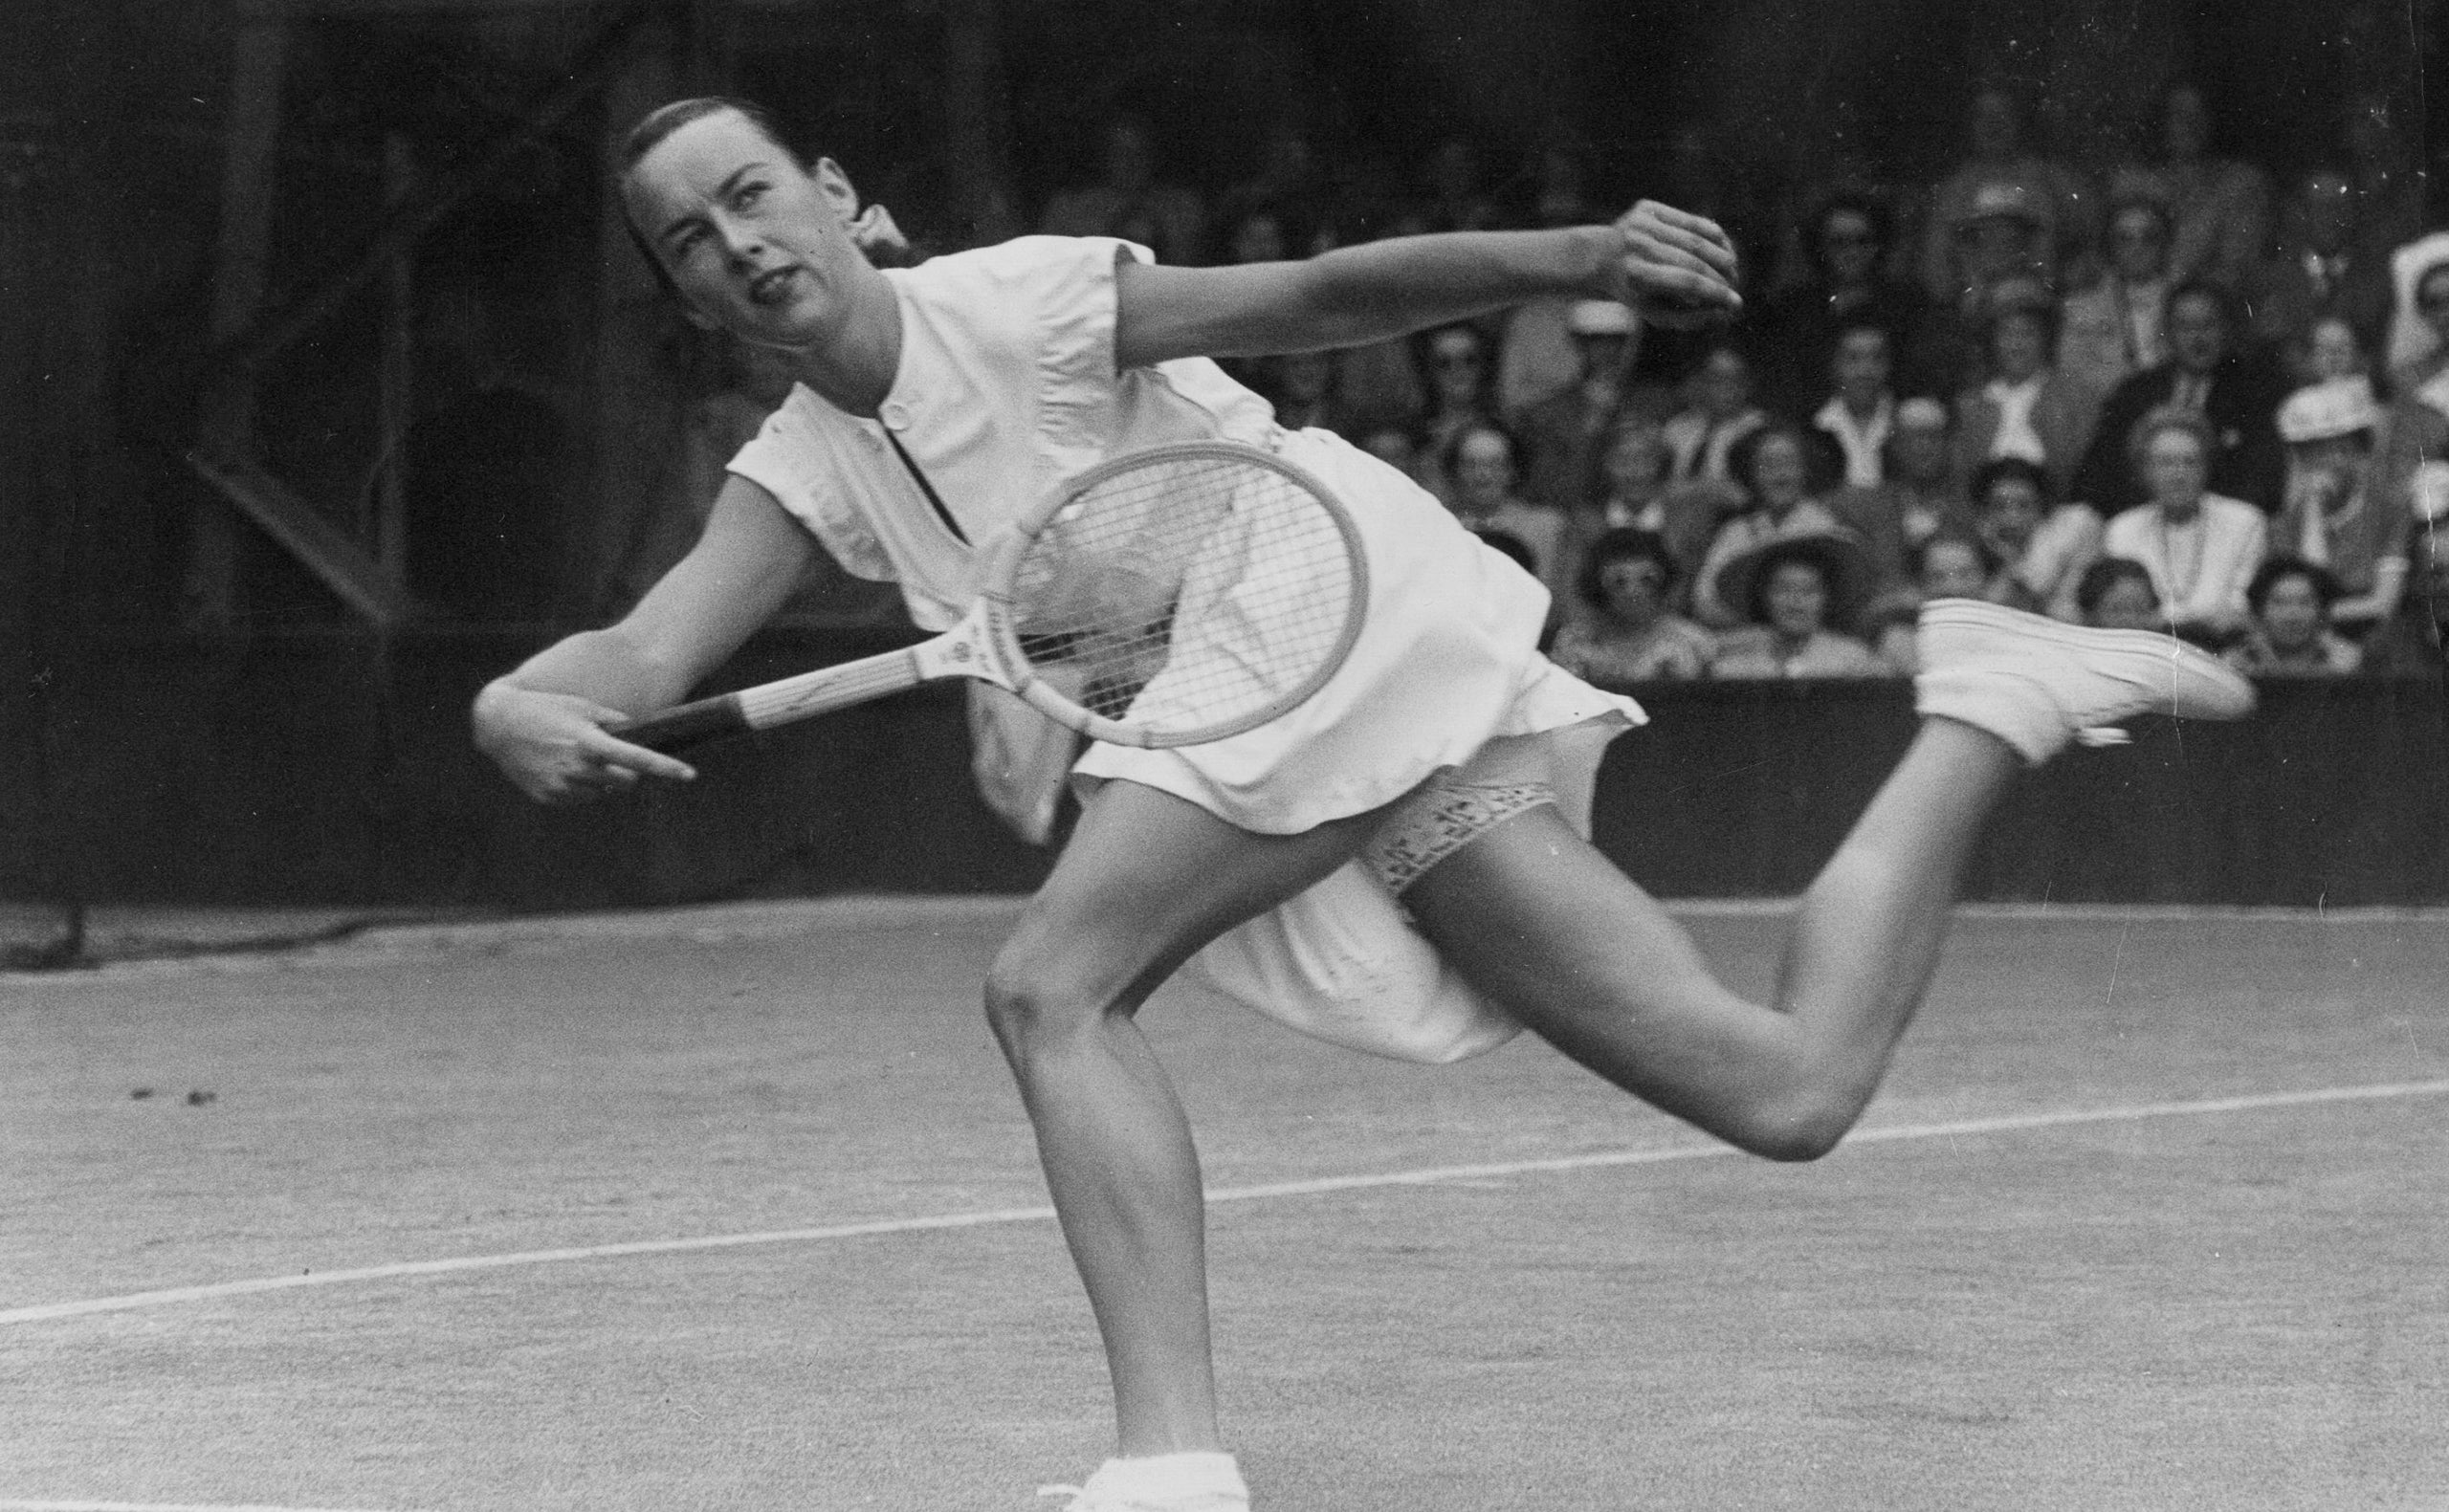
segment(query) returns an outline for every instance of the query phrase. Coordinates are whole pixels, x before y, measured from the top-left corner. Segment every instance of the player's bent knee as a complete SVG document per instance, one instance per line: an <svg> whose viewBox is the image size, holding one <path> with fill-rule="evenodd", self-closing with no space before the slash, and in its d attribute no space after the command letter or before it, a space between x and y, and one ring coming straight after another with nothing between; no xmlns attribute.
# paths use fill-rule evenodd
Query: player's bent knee
<svg viewBox="0 0 2449 1512"><path fill-rule="evenodd" d="M1032 1050L1091 1028L1116 1004L1120 993L1100 988L1094 977L1082 974L1080 953L1040 948L1026 931L1007 943L987 971L983 1002L988 1021L1007 1056L1017 1060Z"/></svg>

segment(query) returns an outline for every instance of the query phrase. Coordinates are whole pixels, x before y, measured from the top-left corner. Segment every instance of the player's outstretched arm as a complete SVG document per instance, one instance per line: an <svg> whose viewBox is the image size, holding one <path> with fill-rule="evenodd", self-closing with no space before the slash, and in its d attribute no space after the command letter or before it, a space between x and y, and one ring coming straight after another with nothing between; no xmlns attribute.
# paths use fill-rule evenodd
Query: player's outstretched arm
<svg viewBox="0 0 2449 1512"><path fill-rule="evenodd" d="M1208 268L1169 268L1125 260L1117 264L1116 362L1123 368L1191 356L1247 356L1363 344L1542 297L1571 296L1622 298L1652 321L1677 325L1729 317L1740 308L1737 260L1732 243L1714 222L1653 202L1643 202L1612 225L1529 231L1459 232L1395 238L1330 252L1305 261Z"/></svg>
<svg viewBox="0 0 2449 1512"><path fill-rule="evenodd" d="M605 725L676 704L782 606L808 563L812 542L765 489L737 476L728 479L697 544L616 625L565 638L480 690L471 714L474 742L526 796L548 804L581 802L631 787L646 776L685 781L695 775L686 762L607 734Z"/></svg>

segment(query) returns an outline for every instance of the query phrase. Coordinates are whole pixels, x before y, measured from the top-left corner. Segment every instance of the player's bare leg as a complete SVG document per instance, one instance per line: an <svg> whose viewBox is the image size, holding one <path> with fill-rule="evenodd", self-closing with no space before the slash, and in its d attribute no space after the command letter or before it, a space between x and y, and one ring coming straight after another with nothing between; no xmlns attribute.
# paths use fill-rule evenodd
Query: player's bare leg
<svg viewBox="0 0 2449 1512"><path fill-rule="evenodd" d="M2079 629L1983 604L1945 600L1925 612L1920 706L1928 716L1908 753L1805 896L1771 1005L1752 1005L1716 982L1683 929L1544 804L1511 815L1420 876L1403 897L1444 956L1476 985L1574 1058L1630 1091L1745 1149L1778 1158L1810 1158L1830 1149L1866 1105L1929 983L1967 859L1997 797L2020 765L2045 759L2081 729L2153 712L2233 719L2251 707L2250 688L2217 663L2163 636Z"/></svg>
<svg viewBox="0 0 2449 1512"><path fill-rule="evenodd" d="M1171 1085L1132 1017L1148 995L1202 944L1318 882L1356 853L1377 822L1373 813L1293 836L1247 833L1174 796L1125 781L1109 781L1092 796L1066 850L989 973L988 1013L1028 1108L1055 1207L1104 1338L1114 1387L1120 1455L1133 1457L1218 1448L1203 1255L1203 1197L1192 1136Z"/></svg>

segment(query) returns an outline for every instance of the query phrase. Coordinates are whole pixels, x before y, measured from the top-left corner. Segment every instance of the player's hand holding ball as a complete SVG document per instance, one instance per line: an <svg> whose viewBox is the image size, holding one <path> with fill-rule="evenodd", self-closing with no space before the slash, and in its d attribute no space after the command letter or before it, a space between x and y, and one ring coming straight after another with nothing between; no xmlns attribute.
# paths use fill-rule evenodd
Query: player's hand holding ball
<svg viewBox="0 0 2449 1512"><path fill-rule="evenodd" d="M1738 256L1730 238L1713 221L1652 201L1642 201L1613 224L1623 245L1609 268L1607 294L1630 305L1649 324L1686 330L1729 319L1740 310Z"/></svg>
<svg viewBox="0 0 2449 1512"><path fill-rule="evenodd" d="M688 781L695 771L673 757L616 738L603 729L628 717L618 711L574 695L542 691L496 681L479 693L471 714L475 746L494 760L523 794L540 802L562 805L585 802L634 787L643 776Z"/></svg>

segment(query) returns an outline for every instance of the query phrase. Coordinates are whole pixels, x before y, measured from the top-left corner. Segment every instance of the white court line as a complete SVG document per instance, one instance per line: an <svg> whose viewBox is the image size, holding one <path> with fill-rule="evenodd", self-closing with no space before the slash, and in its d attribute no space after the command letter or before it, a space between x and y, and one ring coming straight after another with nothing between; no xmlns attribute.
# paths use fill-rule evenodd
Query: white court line
<svg viewBox="0 0 2449 1512"><path fill-rule="evenodd" d="M0 1499L0 1512L336 1512L336 1509L301 1508L253 1504L237 1505L216 1504L169 1504L94 1501L42 1501Z"/></svg>
<svg viewBox="0 0 2449 1512"><path fill-rule="evenodd" d="M1054 1210L1041 1205L817 1227L452 1258L253 1279L1 1310L0 1326L276 1291L639 1255L684 1253L780 1243L804 1242L1051 1220ZM1845 1138L1845 1147L2312 1106L2449 1095L2449 1079L2024 1113L1858 1129ZM1214 1190L1205 1198L1213 1204L1599 1169L1671 1163L1736 1154L1732 1146L1712 1144L1671 1146L1313 1179Z"/></svg>

